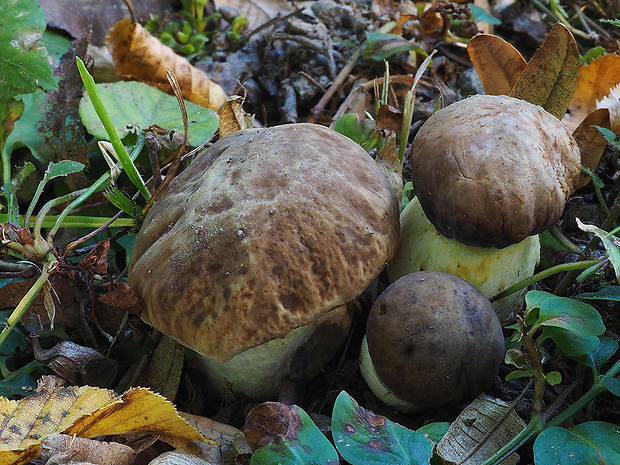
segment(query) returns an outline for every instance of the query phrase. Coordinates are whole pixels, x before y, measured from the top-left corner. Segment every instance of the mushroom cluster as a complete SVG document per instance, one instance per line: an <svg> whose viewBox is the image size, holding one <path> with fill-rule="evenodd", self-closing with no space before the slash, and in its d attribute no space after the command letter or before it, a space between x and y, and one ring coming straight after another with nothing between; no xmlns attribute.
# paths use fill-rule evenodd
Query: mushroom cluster
<svg viewBox="0 0 620 465"><path fill-rule="evenodd" d="M538 106L512 97L496 95L477 95L452 104L431 116L420 129L413 143L411 157L412 181L419 204L413 203L402 213L401 244L390 267L391 280L419 270L446 271L463 277L477 286L489 281L496 281L483 291L489 297L499 291L498 284L507 287L533 274L539 255L538 234L558 221L581 173L581 159L578 144L557 118ZM503 320L522 305L522 298L500 305L499 311ZM423 226L425 214L433 227ZM458 265L454 266L455 255L459 255Z"/></svg>
<svg viewBox="0 0 620 465"><path fill-rule="evenodd" d="M474 286L451 274L427 271L423 271L404 276L393 283L378 297L371 309L361 353L361 371L370 388L380 400L404 412L411 412L424 408L435 408L467 402L488 388L496 377L504 357L504 342L501 324L488 299Z"/></svg>
<svg viewBox="0 0 620 465"><path fill-rule="evenodd" d="M399 231L398 200L372 157L350 139L319 125L293 124L264 129L239 131L224 138L199 155L170 185L149 211L136 240L129 270L129 283L141 294L147 306L141 318L194 351L190 367L201 371L207 382L206 388L221 395L228 389L235 395L264 400L275 395L297 348L304 345L309 353L309 375L317 372L336 352L349 330L351 318L345 304L358 296L376 278L397 247Z"/></svg>

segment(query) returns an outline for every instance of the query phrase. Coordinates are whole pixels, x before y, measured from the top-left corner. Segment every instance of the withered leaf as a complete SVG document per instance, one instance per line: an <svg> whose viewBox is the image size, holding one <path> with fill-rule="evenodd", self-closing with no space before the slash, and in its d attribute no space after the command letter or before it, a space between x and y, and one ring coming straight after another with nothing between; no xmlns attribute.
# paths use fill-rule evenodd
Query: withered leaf
<svg viewBox="0 0 620 465"><path fill-rule="evenodd" d="M381 170L396 194L400 203L402 200L403 191L402 168L402 164L399 158L398 149L396 142L396 136L392 134L375 159Z"/></svg>
<svg viewBox="0 0 620 465"><path fill-rule="evenodd" d="M607 146L607 141L596 127L597 126L610 129L610 115L608 109L602 108L591 112L574 131L573 136L577 142L580 149L582 166L587 168L594 173ZM574 187L575 190L585 186L592 179L588 176L581 174Z"/></svg>
<svg viewBox="0 0 620 465"><path fill-rule="evenodd" d="M399 109L383 103L380 107L375 119L376 123L376 127L384 138L386 138L398 132L401 128L403 116L403 112Z"/></svg>
<svg viewBox="0 0 620 465"><path fill-rule="evenodd" d="M74 41L67 52L61 57L59 65L54 74L62 79L58 82L58 90L46 93L46 99L44 117L37 127L41 140L39 154L45 158L55 162L61 160L72 160L88 166L88 155L89 151L87 133L81 122L79 114L79 105L83 92L83 84L76 66L76 57L80 57L90 67L90 61L86 56L89 39L88 35ZM70 175L66 179L70 187L75 190L85 186L87 182L85 175L81 172Z"/></svg>
<svg viewBox="0 0 620 465"><path fill-rule="evenodd" d="M154 86L165 92L172 94L172 90L166 76L167 68L171 69L177 77L185 98L190 101L199 105L216 110L225 102L227 96L223 89L217 84L211 81L204 72L192 66L188 60L174 53L172 49L164 45L138 23L132 23L128 18L117 23L109 32L106 39L108 47L116 65L116 72L119 76L136 79Z"/></svg>
<svg viewBox="0 0 620 465"><path fill-rule="evenodd" d="M61 463L60 460L66 458L68 463L87 463L100 464L131 465L137 461L137 452L129 446L114 442L107 442L75 437L62 434L55 434L45 439L41 445L41 458L46 463Z"/></svg>
<svg viewBox="0 0 620 465"><path fill-rule="evenodd" d="M549 33L544 43L539 47L512 89L510 96L524 100L542 107L550 113L560 119L564 116L575 91L579 73L580 62L578 49L574 38L569 30L560 23L556 23Z"/></svg>
<svg viewBox="0 0 620 465"><path fill-rule="evenodd" d="M103 241L98 243L82 260L79 264L79 268L91 273L103 274L107 274L107 259L110 247L110 241L108 238Z"/></svg>
<svg viewBox="0 0 620 465"><path fill-rule="evenodd" d="M509 43L497 36L488 34L478 34L468 42L467 51L482 83L485 93L491 95L509 95L514 85L527 66L527 62L516 48Z"/></svg>
<svg viewBox="0 0 620 465"><path fill-rule="evenodd" d="M52 435L60 433L88 438L106 435L140 432L178 436L198 441L206 441L199 433L178 415L173 405L162 397L146 389L140 388L131 389L118 397L113 391L86 386L80 387L73 387L44 390L18 401L12 401L0 396L0 463L22 464L32 460L39 456L40 446L43 440Z"/></svg>
<svg viewBox="0 0 620 465"><path fill-rule="evenodd" d="M220 139L234 132L248 128L248 124L251 116L243 110L243 97L236 95L234 95L227 98L225 102L219 111L220 118L219 131Z"/></svg>
<svg viewBox="0 0 620 465"><path fill-rule="evenodd" d="M123 281L119 281L114 289L96 299L102 303L125 310L134 315L139 315L141 314L145 304L140 295L131 287Z"/></svg>
<svg viewBox="0 0 620 465"><path fill-rule="evenodd" d="M597 103L605 98L611 91L616 86L620 83L620 56L616 54L604 54L591 61L590 63L581 67L576 87L575 93L569 105L568 112L564 117L562 121L569 131L574 131L584 119L590 113L597 109Z"/></svg>

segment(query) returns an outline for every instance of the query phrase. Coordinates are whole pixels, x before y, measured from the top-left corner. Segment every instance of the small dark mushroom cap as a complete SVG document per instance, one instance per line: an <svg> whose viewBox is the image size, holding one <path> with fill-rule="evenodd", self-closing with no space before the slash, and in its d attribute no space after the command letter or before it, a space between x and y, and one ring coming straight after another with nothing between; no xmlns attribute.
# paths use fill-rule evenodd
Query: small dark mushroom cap
<svg viewBox="0 0 620 465"><path fill-rule="evenodd" d="M128 280L147 303L142 319L206 357L224 361L245 350L284 336L293 329L309 324L336 307L357 297L379 273L396 248L399 231L398 217L399 209L395 194L372 158L351 140L325 127L308 124L293 124L264 129L239 131L224 138L199 155L185 171L175 179L149 212L135 242Z"/></svg>
<svg viewBox="0 0 620 465"><path fill-rule="evenodd" d="M424 123L413 142L411 160L413 184L425 214L441 234L470 246L501 248L543 231L557 222L581 172L581 161L579 149L574 139L559 120L540 107L521 100L505 96L478 95L457 102L437 112Z"/></svg>
<svg viewBox="0 0 620 465"><path fill-rule="evenodd" d="M376 300L370 312L366 333L368 349L376 374L385 387L400 399L420 407L434 408L469 401L489 387L496 376L504 358L504 342L501 325L489 300L476 288L462 279L446 273L427 271L421 271L404 276L393 283Z"/></svg>

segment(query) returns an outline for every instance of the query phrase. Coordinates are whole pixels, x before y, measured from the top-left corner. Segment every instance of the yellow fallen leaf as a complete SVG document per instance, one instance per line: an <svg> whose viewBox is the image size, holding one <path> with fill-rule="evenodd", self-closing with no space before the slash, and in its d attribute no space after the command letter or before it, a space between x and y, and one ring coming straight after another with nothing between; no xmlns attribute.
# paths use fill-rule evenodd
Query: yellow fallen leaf
<svg viewBox="0 0 620 465"><path fill-rule="evenodd" d="M192 66L188 60L174 53L172 49L163 44L138 23L133 23L128 19L124 19L111 28L107 35L106 42L116 66L116 73L120 76L135 79L149 84L171 94L172 91L166 77L166 72L168 68L172 69L178 79L185 98L194 103L216 110L223 104L227 97L225 91L217 84L211 81L204 72Z"/></svg>
<svg viewBox="0 0 620 465"><path fill-rule="evenodd" d="M379 166L379 167L397 195L400 204L402 200L403 191L402 170L402 164L399 158L398 152L398 148L396 144L396 135L393 134L388 138L386 143L377 156L375 160Z"/></svg>
<svg viewBox="0 0 620 465"><path fill-rule="evenodd" d="M514 86L510 95L540 106L560 119L564 116L575 91L579 73L580 63L579 54L575 40L570 31L560 23L556 23L551 30L543 44L538 48Z"/></svg>
<svg viewBox="0 0 620 465"><path fill-rule="evenodd" d="M564 117L562 122L571 132L575 130L588 114L597 109L597 102L602 101L606 96L610 94L611 90L620 83L620 56L615 54L605 54L592 60L590 63L581 67L576 87L575 93L568 107L569 112Z"/></svg>
<svg viewBox="0 0 620 465"><path fill-rule="evenodd" d="M172 403L161 396L143 388L133 388L119 397L112 391L88 386L78 387L59 388L49 391L43 390L19 401L12 401L0 397L0 465L18 464L25 463L39 456L39 448L42 441L53 434L62 433L79 437L92 438L97 436L138 432L176 436L199 441L207 441L192 427L178 415Z"/></svg>
<svg viewBox="0 0 620 465"><path fill-rule="evenodd" d="M527 66L527 62L516 48L509 43L497 36L486 34L478 34L468 42L467 49L470 59L475 68L482 83L485 93L489 95L509 95L514 85Z"/></svg>

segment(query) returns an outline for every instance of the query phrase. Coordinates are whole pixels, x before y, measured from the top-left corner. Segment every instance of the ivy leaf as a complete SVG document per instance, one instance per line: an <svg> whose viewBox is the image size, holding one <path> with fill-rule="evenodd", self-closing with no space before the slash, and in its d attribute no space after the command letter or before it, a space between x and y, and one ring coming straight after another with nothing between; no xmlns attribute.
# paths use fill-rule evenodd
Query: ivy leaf
<svg viewBox="0 0 620 465"><path fill-rule="evenodd" d="M244 430L247 443L254 452L250 461L250 465L269 465L278 463L282 465L335 465L339 463L338 454L331 444L306 413L296 405L287 405L277 402L264 402L250 411L246 418Z"/></svg>
<svg viewBox="0 0 620 465"><path fill-rule="evenodd" d="M433 453L433 442L422 432L413 431L361 407L353 398L344 391L337 397L334 407L332 419L332 432L337 450L345 460L356 465L376 464L395 465L428 465Z"/></svg>
<svg viewBox="0 0 620 465"><path fill-rule="evenodd" d="M562 328L578 333L584 336L599 336L606 330L598 311L588 304L570 298L560 297L552 297L542 302L540 306L538 323L544 326L550 326Z"/></svg>
<svg viewBox="0 0 620 465"><path fill-rule="evenodd" d="M600 341L597 336L588 336L559 327L550 326L543 328L543 337L550 337L562 352L571 357L582 356L594 350L599 345Z"/></svg>
<svg viewBox="0 0 620 465"><path fill-rule="evenodd" d="M606 362L615 354L619 346L618 342L614 339L608 336L601 336L599 344L595 349L583 355L573 358L583 364L592 368L598 373L604 364Z"/></svg>
<svg viewBox="0 0 620 465"><path fill-rule="evenodd" d="M47 53L45 49L36 47L36 42L42 35L46 27L45 13L36 0L5 0L0 11L0 100L8 100L19 94L30 93L40 86L45 90L51 90L56 88L56 83L52 75L52 70L47 58Z"/></svg>
<svg viewBox="0 0 620 465"><path fill-rule="evenodd" d="M537 438L534 444L534 462L541 465L552 464L556 465L583 464L615 464L620 463L620 427L610 423L598 421L593 421L578 425L572 428L552 427L542 432Z"/></svg>

